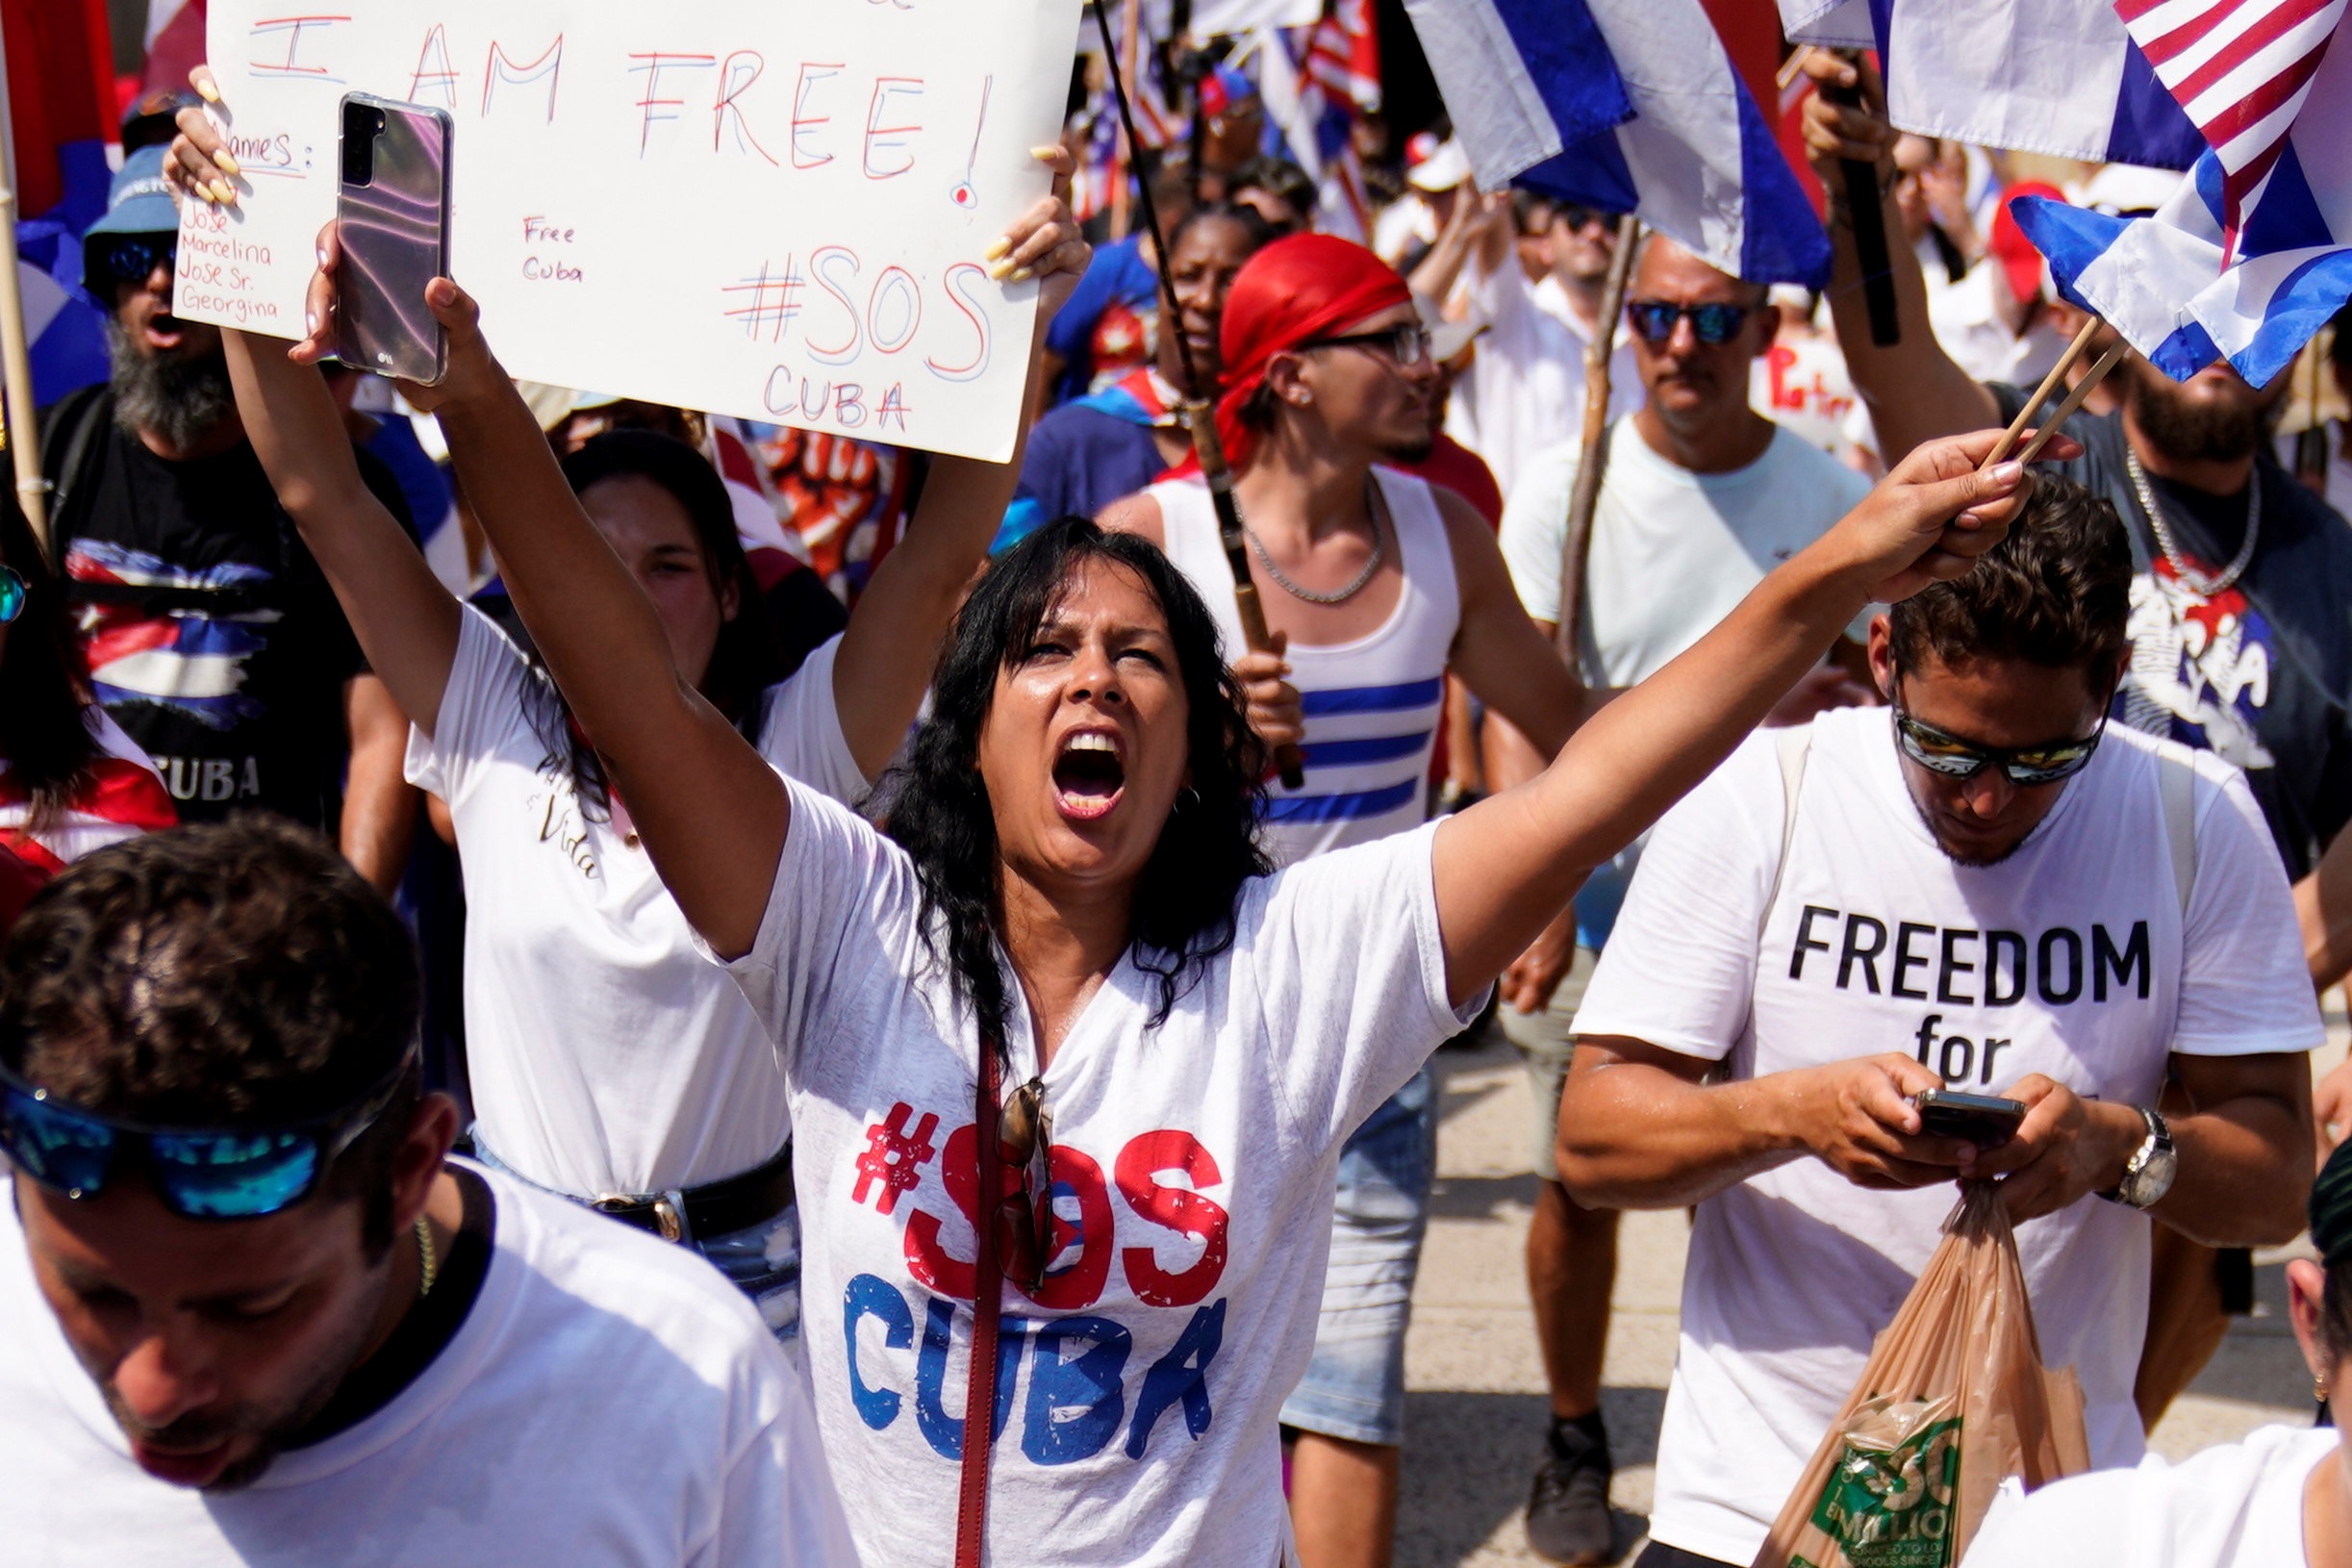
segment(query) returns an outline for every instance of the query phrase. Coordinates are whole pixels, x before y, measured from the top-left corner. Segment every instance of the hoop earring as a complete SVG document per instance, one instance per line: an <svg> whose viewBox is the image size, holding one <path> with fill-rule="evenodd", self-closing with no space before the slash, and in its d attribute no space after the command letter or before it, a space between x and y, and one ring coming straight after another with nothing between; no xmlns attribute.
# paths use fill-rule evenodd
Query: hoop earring
<svg viewBox="0 0 2352 1568"><path fill-rule="evenodd" d="M1174 805L1171 811L1181 811L1190 806L1198 806L1202 798L1196 787L1188 785L1180 790Z"/></svg>

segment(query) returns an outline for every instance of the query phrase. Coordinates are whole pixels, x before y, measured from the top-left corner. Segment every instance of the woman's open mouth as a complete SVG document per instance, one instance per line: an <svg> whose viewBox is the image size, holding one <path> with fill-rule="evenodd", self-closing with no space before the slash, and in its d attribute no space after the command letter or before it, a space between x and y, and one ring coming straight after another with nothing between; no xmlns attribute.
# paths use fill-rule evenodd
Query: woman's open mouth
<svg viewBox="0 0 2352 1568"><path fill-rule="evenodd" d="M1095 821L1110 813L1124 793L1125 768L1117 737L1103 731L1075 731L1065 738L1051 771L1057 808L1066 818L1078 821Z"/></svg>

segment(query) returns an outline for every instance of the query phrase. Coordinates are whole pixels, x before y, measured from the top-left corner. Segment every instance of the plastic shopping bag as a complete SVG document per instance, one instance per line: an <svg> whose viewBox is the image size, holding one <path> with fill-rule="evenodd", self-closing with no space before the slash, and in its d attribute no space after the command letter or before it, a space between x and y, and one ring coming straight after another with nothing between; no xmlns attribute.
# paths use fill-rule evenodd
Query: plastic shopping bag
<svg viewBox="0 0 2352 1568"><path fill-rule="evenodd" d="M2089 1467L2081 1392L2073 1370L2044 1370L2011 1225L1996 1183L1971 1184L1946 1223L1944 1238L1893 1321L1878 1337L1864 1372L1777 1519L1754 1568L1950 1568L1959 1563L2005 1478L2020 1477L2027 1489Z"/></svg>

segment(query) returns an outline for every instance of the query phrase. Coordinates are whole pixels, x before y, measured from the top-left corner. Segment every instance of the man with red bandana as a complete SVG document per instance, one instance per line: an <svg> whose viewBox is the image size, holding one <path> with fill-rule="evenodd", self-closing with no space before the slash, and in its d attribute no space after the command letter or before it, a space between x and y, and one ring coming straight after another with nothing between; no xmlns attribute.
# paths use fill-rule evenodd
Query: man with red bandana
<svg viewBox="0 0 2352 1568"><path fill-rule="evenodd" d="M1464 499L1398 470L1429 456L1438 369L1405 281L1364 247L1328 236L1299 235L1265 247L1237 275L1225 306L1219 427L1232 465L1252 573L1281 660L1244 661L1243 674L1285 675L1295 692L1254 680L1252 721L1267 743L1301 746L1303 784L1270 783L1263 842L1279 864L1416 827L1427 816L1429 765L1448 670L1552 753L1582 716L1586 695L1522 613L1489 526ZM1434 1107L1427 1071L1372 1115L1345 1148L1315 1359L1282 1414L1293 1431L1292 1513L1304 1568L1386 1564L1393 1530L1402 1425L1404 1340L1433 1161ZM1223 622L1228 657L1243 652L1229 569L1205 482L1195 472L1170 478L1109 507L1102 523L1151 538L1192 577Z"/></svg>

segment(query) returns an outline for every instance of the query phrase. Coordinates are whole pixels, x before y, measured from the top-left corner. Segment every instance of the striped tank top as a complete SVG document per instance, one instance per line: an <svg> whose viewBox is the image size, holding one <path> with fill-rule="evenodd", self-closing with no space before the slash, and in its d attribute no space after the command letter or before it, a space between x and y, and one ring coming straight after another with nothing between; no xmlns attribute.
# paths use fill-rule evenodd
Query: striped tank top
<svg viewBox="0 0 2352 1568"><path fill-rule="evenodd" d="M1429 773L1442 704L1444 676L1460 620L1460 597L1445 524L1427 483L1387 468L1374 468L1394 526L1404 579L1397 605L1382 626L1366 636L1339 645L1292 643L1287 653L1304 714L1303 785L1294 792L1270 779L1262 842L1277 865L1412 828L1425 822ZM1156 483L1147 492L1160 503L1168 555L1201 592L1218 622L1227 658L1247 650L1206 483L1194 478Z"/></svg>

